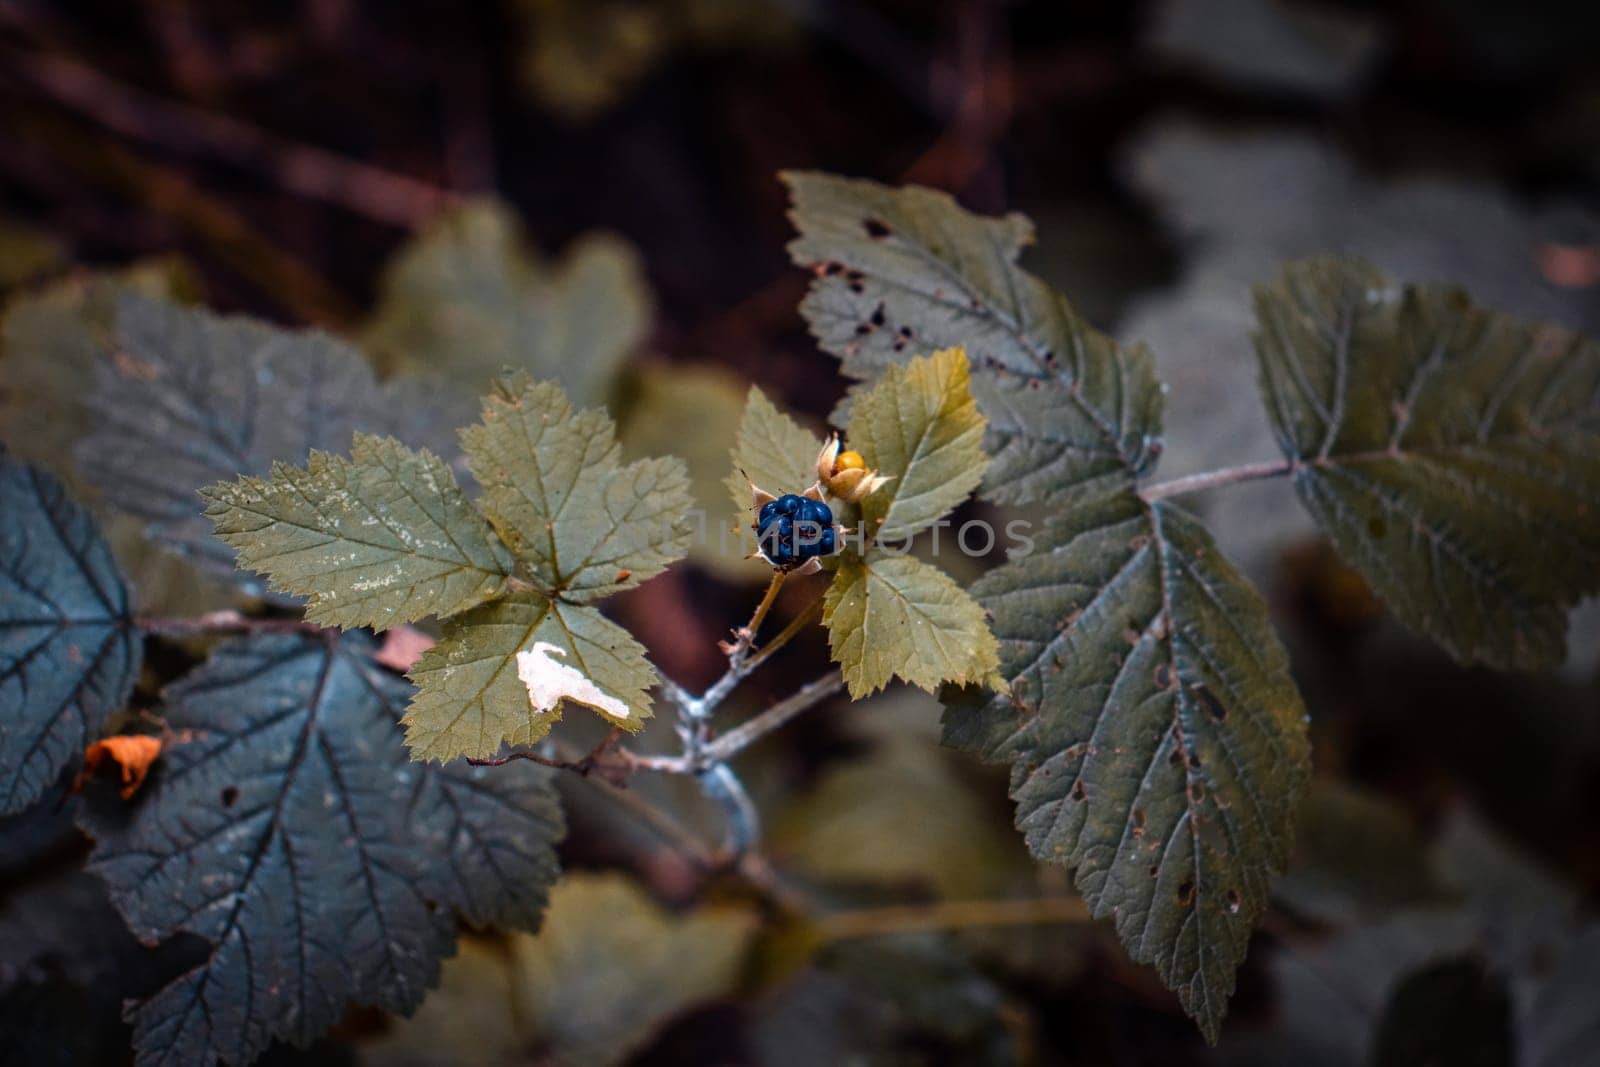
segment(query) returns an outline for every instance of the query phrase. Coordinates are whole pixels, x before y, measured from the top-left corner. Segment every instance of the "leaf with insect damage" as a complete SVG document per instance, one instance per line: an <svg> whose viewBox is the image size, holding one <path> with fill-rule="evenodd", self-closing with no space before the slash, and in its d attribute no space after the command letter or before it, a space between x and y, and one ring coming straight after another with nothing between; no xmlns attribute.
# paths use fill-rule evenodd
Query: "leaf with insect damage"
<svg viewBox="0 0 1600 1067"><path fill-rule="evenodd" d="M136 681L142 658L142 641L133 623L131 598L113 558L90 515L70 499L57 479L0 451L0 623L0 814L11 814L34 803L98 734L108 714L121 708Z"/></svg>
<svg viewBox="0 0 1600 1067"><path fill-rule="evenodd" d="M357 433L347 458L313 451L305 468L274 464L269 478L245 477L200 490L219 537L238 551L241 566L269 575L274 591L307 597L306 618L323 625L383 629L429 616L456 614L502 593L514 564L485 519L469 501L442 460L428 452L410 450L395 440Z"/></svg>
<svg viewBox="0 0 1600 1067"><path fill-rule="evenodd" d="M212 948L199 964L130 1010L138 1063L249 1063L277 1039L307 1045L358 1003L403 1013L415 1009L453 947L457 912L476 923L536 924L557 871L553 848L563 825L546 771L535 767L439 770L408 762L395 721L410 687L372 662L373 642L357 634L333 641L304 635L259 635L224 643L203 666L167 690L166 718L190 739L170 746L134 804L91 796L79 820L97 843L90 862L138 938L153 942L185 931L205 939Z"/></svg>
<svg viewBox="0 0 1600 1067"><path fill-rule="evenodd" d="M1021 250L1033 240L1032 224L1019 214L989 219L966 212L947 194L919 187L896 189L866 181L793 171L784 175L792 194L791 217L800 233L788 248L793 261L814 270L815 277L801 310L822 347L841 358L845 374L868 382L919 352L964 346L973 366L971 386L978 408L987 419L986 445L993 458L984 482L987 495L1001 502L1064 501L1075 495L1129 485L1153 466L1160 449L1161 392L1149 353L1140 347L1125 349L1081 320L1063 296L1017 265Z"/></svg>
<svg viewBox="0 0 1600 1067"><path fill-rule="evenodd" d="M653 302L637 252L619 237L598 232L581 236L556 263L544 262L527 248L513 213L499 201L481 200L464 205L438 219L396 256L385 272L379 306L366 338L395 367L445 372L468 379L476 391L507 367L557 382L581 405L606 402L624 364L639 346L650 323Z"/></svg>
<svg viewBox="0 0 1600 1067"><path fill-rule="evenodd" d="M581 603L599 599L653 577L685 554L690 536L687 514L693 505L684 463L669 457L622 462L613 422L602 410L574 410L558 386L519 375L498 382L484 403L481 421L461 431L469 464L484 490L482 504L503 542L528 566L534 583L550 595Z"/></svg>
<svg viewBox="0 0 1600 1067"><path fill-rule="evenodd" d="M1098 916L1110 915L1134 959L1153 964L1209 1038L1214 1040L1252 929L1266 910L1269 877L1289 860L1294 808L1309 774L1303 707L1260 597L1222 557L1202 527L1180 509L1123 490L1085 501L1059 515L1041 534L1033 552L983 576L972 589L991 617L1010 694L982 704L951 704L944 715L946 742L1011 764L1016 820L1035 856L1073 866L1078 889Z"/></svg>
<svg viewBox="0 0 1600 1067"><path fill-rule="evenodd" d="M1319 259L1294 264L1256 292L1257 347L1263 396L1302 501L1337 547L1405 623L1435 639L1458 660L1521 670L1553 665L1563 657L1567 610L1600 584L1600 344L1555 327L1515 319L1476 307L1457 288L1394 286L1385 275L1358 261Z"/></svg>
<svg viewBox="0 0 1600 1067"><path fill-rule="evenodd" d="M581 701L611 724L632 731L642 727L651 710L648 692L657 679L642 647L627 632L589 606L571 604L533 592L519 592L446 621L441 640L426 652L410 672L419 689L405 718L406 742L414 759L447 761L461 755L482 759L494 756L504 744L525 745L539 741L562 716L565 700L543 708L519 674L519 657L544 644L559 654L548 663L576 673L597 690Z"/></svg>
<svg viewBox="0 0 1600 1067"><path fill-rule="evenodd" d="M470 405L452 388L405 379L379 385L360 353L319 331L288 331L253 321L126 295L118 304L115 353L94 363L85 404L91 430L76 447L77 467L109 503L144 520L149 536L221 574L235 575L233 552L213 535L196 492L203 486L245 475L267 476L274 462L303 463L311 450L344 452L356 430L393 435L455 457L454 428L470 418ZM260 584L242 573L237 577L257 592Z"/></svg>

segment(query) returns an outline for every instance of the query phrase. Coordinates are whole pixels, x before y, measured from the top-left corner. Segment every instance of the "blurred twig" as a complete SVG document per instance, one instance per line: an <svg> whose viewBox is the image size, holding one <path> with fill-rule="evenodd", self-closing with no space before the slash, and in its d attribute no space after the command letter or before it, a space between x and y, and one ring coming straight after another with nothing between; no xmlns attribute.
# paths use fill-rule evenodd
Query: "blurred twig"
<svg viewBox="0 0 1600 1067"><path fill-rule="evenodd" d="M195 236L223 262L253 283L295 317L324 327L343 328L358 319L358 308L310 266L268 238L232 207L201 189L180 172L141 158L121 146L91 137L58 121L31 117L0 133L13 133L48 150L63 166L105 185L114 186L156 214L168 218Z"/></svg>
<svg viewBox="0 0 1600 1067"><path fill-rule="evenodd" d="M1080 897L1056 897L951 901L922 905L898 906L840 911L825 915L815 922L818 934L824 942L898 934L983 927L1024 926L1084 922L1092 918L1087 905Z"/></svg>
<svg viewBox="0 0 1600 1067"><path fill-rule="evenodd" d="M178 101L170 101L118 81L75 59L51 53L7 48L1 61L11 74L54 103L130 139L183 154L205 157L257 174L288 192L334 205L375 220L407 228L420 226L454 200L453 193L429 183L285 138L235 118ZM0 21L13 22L17 17L12 6L0 3Z"/></svg>

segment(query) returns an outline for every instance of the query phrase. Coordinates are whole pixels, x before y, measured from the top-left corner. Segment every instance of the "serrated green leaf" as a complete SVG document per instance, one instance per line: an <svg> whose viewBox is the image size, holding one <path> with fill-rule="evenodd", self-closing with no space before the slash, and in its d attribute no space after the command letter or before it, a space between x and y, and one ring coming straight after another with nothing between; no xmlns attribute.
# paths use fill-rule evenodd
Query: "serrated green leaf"
<svg viewBox="0 0 1600 1067"><path fill-rule="evenodd" d="M960 685L997 683L997 647L979 604L941 570L913 557L891 555L878 549L864 558L853 554L843 557L824 598L824 622L828 627L832 658L841 666L850 696L858 700L887 685L894 676L931 692L947 681Z"/></svg>
<svg viewBox="0 0 1600 1067"><path fill-rule="evenodd" d="M8 302L0 335L4 352L0 362L0 438L18 457L45 465L61 478L72 480L71 446L93 428L94 416L86 407L84 394L97 366L113 351L117 305L127 295L142 295L154 298L170 296L180 284L179 270L169 262L152 262L118 272L95 273L73 276Z"/></svg>
<svg viewBox="0 0 1600 1067"><path fill-rule="evenodd" d="M111 553L89 514L69 498L58 480L0 451L0 667L0 814L16 813L36 801L99 733L107 715L120 709L137 678L142 657L142 639L133 624L131 599Z"/></svg>
<svg viewBox="0 0 1600 1067"><path fill-rule="evenodd" d="M461 431L469 463L484 490L483 505L502 540L531 570L537 583L550 594L581 602L599 599L653 577L685 553L690 535L687 513L693 505L683 462L672 458L646 459L623 465L612 422L601 410L573 410L558 386L521 375L499 383L484 403L482 421Z"/></svg>
<svg viewBox="0 0 1600 1067"><path fill-rule="evenodd" d="M756 386L750 386L736 442L731 455L733 469L725 481L738 515L748 514L752 506L752 484L774 495L801 493L817 481L816 460L823 443L821 439L778 409Z"/></svg>
<svg viewBox="0 0 1600 1067"><path fill-rule="evenodd" d="M532 593L517 593L448 620L440 641L426 652L410 673L419 688L405 717L406 741L413 759L446 761L461 755L484 759L496 755L504 744L529 745L543 738L562 714L562 704L549 711L536 711L518 674L516 655L538 642L549 642L566 652L562 662L580 672L603 691L627 704L630 714L626 718L599 713L608 721L629 731L641 728L651 709L648 692L657 679L642 647L624 630L590 607L571 605Z"/></svg>
<svg viewBox="0 0 1600 1067"><path fill-rule="evenodd" d="M1110 915L1134 959L1153 964L1209 1038L1214 1040L1253 926L1266 909L1269 875L1283 869L1291 852L1294 806L1309 774L1304 711L1260 597L1223 558L1200 524L1176 508L1123 491L1080 502L1048 527L1031 553L985 575L972 590L992 617L1011 694L980 706L951 705L944 716L947 742L1011 764L1017 824L1037 857L1073 866L1077 886L1098 917Z"/></svg>
<svg viewBox="0 0 1600 1067"><path fill-rule="evenodd" d="M1256 293L1261 387L1281 446L1293 463L1298 495L1338 548L1405 623L1433 638L1460 661L1524 669L1553 665L1564 655L1566 612L1579 598L1600 588L1600 347L1579 335L1476 308L1459 289L1393 286L1383 274L1360 262L1323 259L1294 264Z"/></svg>
<svg viewBox="0 0 1600 1067"><path fill-rule="evenodd" d="M840 357L845 374L869 381L918 352L964 346L973 364L972 391L988 422L987 447L993 458L985 479L986 494L1003 503L1067 501L1076 494L1125 486L1152 467L1160 449L1161 390L1148 352L1141 347L1124 349L1080 319L1063 296L1016 264L1033 235L1031 223L1019 214L987 219L964 211L946 194L919 187L895 189L867 181L791 172L783 175L793 194L791 217L801 235L788 248L795 263L814 269L815 279L801 309L822 348Z"/></svg>
<svg viewBox="0 0 1600 1067"><path fill-rule="evenodd" d="M967 353L958 347L889 368L877 383L858 397L852 408L847 443L862 454L868 469L893 479L862 500L861 509L868 530L904 537L941 519L963 501L981 481L989 459L983 449L984 420L972 399Z"/></svg>
<svg viewBox="0 0 1600 1067"><path fill-rule="evenodd" d="M513 561L482 516L467 499L444 462L428 452L410 450L395 440L357 433L348 458L312 451L306 469L275 463L269 478L246 477L200 490L219 537L238 551L241 565L269 575L274 591L307 597L305 617L324 626L386 628L430 616L456 614L503 592Z"/></svg>
<svg viewBox="0 0 1600 1067"><path fill-rule="evenodd" d="M312 450L343 452L355 431L393 434L447 456L455 456L454 429L469 418L461 393L438 383L398 380L379 385L360 352L318 331L287 331L238 316L222 316L161 301L124 296L118 304L115 356L95 361L86 402L91 432L77 443L75 455L82 473L114 507L146 520L148 536L259 593L259 581L235 569L234 553L213 535L196 492L203 486L245 475L267 475L274 461L301 463Z"/></svg>
<svg viewBox="0 0 1600 1067"><path fill-rule="evenodd" d="M135 934L150 943L186 932L206 939L211 951L130 1013L138 1065L250 1063L276 1039L307 1045L358 1003L406 1013L418 1005L453 946L457 911L476 922L536 924L557 871L553 846L564 830L547 771L541 768L427 768L407 762L395 720L410 687L371 662L372 640L353 634L333 642L304 635L255 635L220 645L206 663L167 691L165 717L187 739L171 742L135 807L103 794L82 809L79 821L97 841L90 862Z"/></svg>
<svg viewBox="0 0 1600 1067"><path fill-rule="evenodd" d="M620 370L642 341L652 314L652 298L634 248L614 235L595 233L579 238L556 263L545 263L528 249L511 208L497 201L480 199L442 216L397 255L385 272L378 310L366 336L370 345L401 368L428 369L466 378L477 390L505 368L524 370L542 380L556 380L579 404L600 404L608 398Z"/></svg>

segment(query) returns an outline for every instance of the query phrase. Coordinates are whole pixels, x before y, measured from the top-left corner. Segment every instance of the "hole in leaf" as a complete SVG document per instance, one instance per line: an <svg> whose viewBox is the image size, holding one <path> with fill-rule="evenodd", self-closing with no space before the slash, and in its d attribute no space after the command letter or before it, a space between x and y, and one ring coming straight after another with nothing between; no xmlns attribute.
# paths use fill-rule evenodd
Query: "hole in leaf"
<svg viewBox="0 0 1600 1067"><path fill-rule="evenodd" d="M1086 797L1086 791L1081 779L1076 781L1071 791L1072 799L1082 802Z"/></svg>
<svg viewBox="0 0 1600 1067"><path fill-rule="evenodd" d="M892 232L891 228L883 222L875 218L868 218L863 221L865 230L869 237L875 240L880 240L889 236Z"/></svg>
<svg viewBox="0 0 1600 1067"><path fill-rule="evenodd" d="M224 807L231 807L237 801L239 794L239 790L236 786L230 785L222 789L221 794L221 801Z"/></svg>
<svg viewBox="0 0 1600 1067"><path fill-rule="evenodd" d="M1235 890L1229 890L1226 895L1227 904L1227 908L1230 914L1236 914L1240 911L1241 903L1239 893Z"/></svg>
<svg viewBox="0 0 1600 1067"><path fill-rule="evenodd" d="M1191 693L1196 701L1218 722L1224 722L1227 717L1227 710L1210 690L1205 685L1196 685L1191 688Z"/></svg>
<svg viewBox="0 0 1600 1067"><path fill-rule="evenodd" d="M1181 907L1188 908L1193 902L1195 894L1195 885L1193 881L1185 880L1178 888L1178 902Z"/></svg>

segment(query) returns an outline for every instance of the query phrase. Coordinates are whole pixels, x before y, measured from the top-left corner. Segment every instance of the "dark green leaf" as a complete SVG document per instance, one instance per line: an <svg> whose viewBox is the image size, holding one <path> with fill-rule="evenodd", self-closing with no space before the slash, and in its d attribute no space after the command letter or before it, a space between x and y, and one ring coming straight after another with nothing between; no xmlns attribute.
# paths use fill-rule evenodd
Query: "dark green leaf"
<svg viewBox="0 0 1600 1067"><path fill-rule="evenodd" d="M238 550L241 566L269 574L274 591L309 597L305 617L327 626L386 628L432 615L453 615L501 593L513 563L487 523L457 485L448 467L432 453L412 451L394 440L357 433L351 446L351 459L312 451L306 469L275 463L270 478L244 477L200 490L219 537Z"/></svg>
<svg viewBox="0 0 1600 1067"><path fill-rule="evenodd" d="M1459 289L1393 286L1382 273L1359 262L1324 259L1294 264L1256 294L1262 391L1282 450L1295 463L1294 480L1302 500L1338 548L1407 624L1435 639L1460 661L1526 669L1552 665L1564 654L1566 610L1600 586L1600 344L1556 328L1477 309Z"/></svg>
<svg viewBox="0 0 1600 1067"><path fill-rule="evenodd" d="M792 258L817 274L801 310L822 347L841 358L846 375L867 381L919 353L964 346L973 364L972 391L988 423L987 448L994 457L985 479L987 493L1002 502L1061 501L1083 491L1126 486L1152 466L1159 451L1161 393L1148 352L1138 347L1125 350L1078 318L1064 297L1016 264L1021 251L1032 239L1032 224L1019 214L989 219L965 212L947 194L916 187L895 190L872 182L793 172L783 175L793 194L791 217L801 234L788 248Z"/></svg>
<svg viewBox="0 0 1600 1067"><path fill-rule="evenodd" d="M69 499L57 479L0 452L0 626L0 815L15 812L34 802L99 733L106 716L124 704L138 675L143 645L133 625L129 594L109 550L89 515Z"/></svg>
<svg viewBox="0 0 1600 1067"><path fill-rule="evenodd" d="M226 317L156 301L125 296L118 308L116 357L96 362L87 401L93 429L77 446L78 467L110 503L147 521L149 535L225 574L234 574L233 552L213 536L196 492L200 487L244 475L266 475L274 461L302 463L312 449L344 452L356 430L392 435L454 457L453 429L470 418L470 406L453 389L408 380L378 385L359 352L317 331L289 332L239 317Z"/></svg>
<svg viewBox="0 0 1600 1067"><path fill-rule="evenodd" d="M1077 887L1098 916L1110 915L1134 958L1153 964L1209 1037L1214 1040L1252 929L1266 908L1269 874L1283 868L1291 851L1293 809L1309 772L1304 712L1260 597L1222 557L1203 528L1183 512L1125 491L1082 501L1047 528L1033 552L982 577L972 591L991 614L1011 695L978 708L955 704L945 711L946 741L1011 764L1017 823L1037 857L1074 866Z"/></svg>
<svg viewBox="0 0 1600 1067"><path fill-rule="evenodd" d="M192 731L192 740L169 746L136 807L113 800L86 806L81 822L98 842L90 864L111 887L113 899L138 937L152 941L188 931L211 943L206 960L137 1007L131 1014L139 1063L249 1063L277 1038L306 1045L358 1002L402 1013L415 1009L453 945L456 909L475 922L534 923L556 871L552 847L562 823L541 768L438 771L407 761L396 721L410 688L367 658L372 642L354 634L337 642L297 635L253 636L220 645L206 664L168 690L166 715L173 729Z"/></svg>
<svg viewBox="0 0 1600 1067"><path fill-rule="evenodd" d="M0 336L5 348L0 363L0 439L20 457L47 466L56 475L72 480L70 456L73 445L93 428L95 418L86 408L84 393L97 368L113 351L117 305L126 296L169 297L180 285L179 272L172 263L152 262L123 271L75 275L8 303Z"/></svg>

